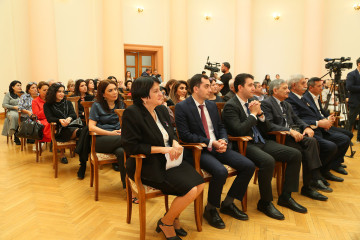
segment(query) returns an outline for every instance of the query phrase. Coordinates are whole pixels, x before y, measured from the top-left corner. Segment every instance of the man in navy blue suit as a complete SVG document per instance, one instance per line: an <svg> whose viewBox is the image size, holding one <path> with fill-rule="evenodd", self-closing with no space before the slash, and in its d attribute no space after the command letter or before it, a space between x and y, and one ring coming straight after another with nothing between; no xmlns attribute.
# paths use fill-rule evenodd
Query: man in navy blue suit
<svg viewBox="0 0 360 240"><path fill-rule="evenodd" d="M346 87L347 89L350 93L348 105L349 105L349 124L347 127L348 130L351 131L357 117L360 113L360 58L358 58L356 62L357 66L355 70L348 73L346 81ZM358 130L357 141L360 142L360 120L357 128Z"/></svg>
<svg viewBox="0 0 360 240"><path fill-rule="evenodd" d="M236 207L234 203L235 198L242 201L246 191L249 182L255 169L255 165L248 159L237 152L230 150L227 144L228 140L227 133L223 125L215 103L208 100L210 93L210 81L206 75L196 74L190 79L190 88L192 95L185 100L177 104L175 108L175 117L177 129L181 140L188 143L205 143L208 147L202 151L200 161L201 168L211 174L212 178L209 185L208 196L208 202L204 212L204 218L208 221L211 226L221 229L225 228L225 225L216 209L220 207L220 212L231 216L240 220L247 220L248 216ZM228 172L223 164L228 165L237 170L238 174L231 186L224 201L220 204L222 190L227 178ZM193 159L191 154L185 152L184 159L190 161L193 165Z"/></svg>
<svg viewBox="0 0 360 240"><path fill-rule="evenodd" d="M329 171L333 169L343 174L348 174L341 166L345 154L350 144L350 132L344 134L346 130L332 127L335 117L325 112L318 99L321 92L322 79L317 78L313 78L307 83L303 75L299 74L297 75L292 75L288 83L291 90L289 98L285 100L290 103L296 115L300 117L303 121L314 128L315 135L314 136L318 141L320 148L320 158L323 164L322 175L328 180L341 182L345 179L335 176ZM309 83L309 91L307 91L307 86Z"/></svg>

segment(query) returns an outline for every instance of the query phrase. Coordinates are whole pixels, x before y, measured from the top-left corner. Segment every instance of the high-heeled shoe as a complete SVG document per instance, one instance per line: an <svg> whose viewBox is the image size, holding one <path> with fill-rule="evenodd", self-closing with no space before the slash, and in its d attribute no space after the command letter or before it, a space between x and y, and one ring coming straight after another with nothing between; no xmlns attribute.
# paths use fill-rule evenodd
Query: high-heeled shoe
<svg viewBox="0 0 360 240"><path fill-rule="evenodd" d="M161 220L160 218L157 224L156 231L158 233L160 233L160 231L162 232L167 240L181 240L181 238L177 236L170 237L166 237L165 233L164 233L160 227L160 225L163 226L169 227L173 227L173 225L170 225L164 224Z"/></svg>
<svg viewBox="0 0 360 240"><path fill-rule="evenodd" d="M185 237L185 235L186 237L188 233L181 227L179 228L181 229L177 229L175 228L176 235ZM178 218L175 218L175 220L178 220Z"/></svg>

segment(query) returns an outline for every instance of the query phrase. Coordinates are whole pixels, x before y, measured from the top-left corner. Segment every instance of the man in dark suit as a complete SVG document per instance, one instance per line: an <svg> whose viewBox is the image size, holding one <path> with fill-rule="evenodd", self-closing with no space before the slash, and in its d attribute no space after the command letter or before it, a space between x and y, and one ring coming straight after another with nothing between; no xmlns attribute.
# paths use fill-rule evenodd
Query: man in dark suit
<svg viewBox="0 0 360 240"><path fill-rule="evenodd" d="M320 157L323 166L322 171L322 175L328 180L342 182L344 179L334 175L329 171L333 168L339 167L350 143L349 137L337 131L336 129L332 128L333 121L335 120L333 116L329 116L329 119L324 117L325 112L322 108L320 103L318 102L320 110L318 110L314 100L309 98L313 98L310 93L304 94L307 89L307 82L302 74L299 74L291 76L288 82L291 91L288 98L286 100L291 104L295 114L301 118L306 123L310 125L314 128L315 137L319 143L320 149ZM322 85L321 80L317 84ZM309 82L316 82L310 79Z"/></svg>
<svg viewBox="0 0 360 240"><path fill-rule="evenodd" d="M280 205L301 213L306 213L307 209L299 204L291 197L291 192L298 192L299 182L299 174L301 163L301 152L297 149L279 144L269 138L267 134L271 126L261 110L261 105L259 101L255 100L249 102L248 100L252 98L255 90L253 76L249 74L238 74L235 79L234 86L237 94L225 104L223 111L223 119L229 135L236 136L250 136L254 139L248 143L246 151L246 156L254 162L259 169L259 178L260 199L257 206L258 210L263 212L268 216L280 220L284 219L284 215L279 211L275 207L272 203L273 198L272 193L271 182L276 161L287 162L283 192L278 200L278 205Z"/></svg>
<svg viewBox="0 0 360 240"><path fill-rule="evenodd" d="M223 98L224 101L226 102L230 99L235 96L234 83L234 79L232 79L229 81L229 85L230 91L228 91L228 92Z"/></svg>
<svg viewBox="0 0 360 240"><path fill-rule="evenodd" d="M222 229L225 225L218 213L216 209L220 207L220 212L241 220L247 220L248 216L237 208L233 202L235 198L241 201L246 191L249 182L255 169L254 164L248 159L237 152L230 150L227 145L228 140L226 131L222 123L215 103L206 100L210 95L210 81L206 75L196 74L190 79L190 90L193 94L185 100L177 104L175 108L175 117L177 129L181 140L188 143L205 143L208 147L202 151L200 162L201 168L211 174L212 178L209 185L208 198L208 202L204 212L204 218L208 221L211 226ZM222 190L227 178L228 173L223 164L228 165L237 170L238 174L233 183L224 201L220 204ZM193 162L191 154L187 157L185 152L184 159Z"/></svg>
<svg viewBox="0 0 360 240"><path fill-rule="evenodd" d="M265 114L266 118L270 123L270 131L286 131L289 133L286 137L285 141L285 145L295 148L302 152L303 174L303 186L300 193L313 199L325 201L329 198L317 192L315 188L327 192L332 192L332 189L325 185L322 179L323 179L320 172L320 167L322 166L320 158L316 139L313 138L314 132L309 125L304 122L296 115L294 113L290 104L284 100L288 97L290 91L289 91L287 83L281 79L277 79L270 82L269 91L270 97L262 101L261 107Z"/></svg>
<svg viewBox="0 0 360 240"><path fill-rule="evenodd" d="M350 93L348 105L349 105L349 124L347 128L350 132L355 123L357 117L360 113L360 58L358 58L356 62L357 67L355 70L348 73L346 81L346 87L347 89ZM358 130L357 141L360 142L360 120L357 128Z"/></svg>

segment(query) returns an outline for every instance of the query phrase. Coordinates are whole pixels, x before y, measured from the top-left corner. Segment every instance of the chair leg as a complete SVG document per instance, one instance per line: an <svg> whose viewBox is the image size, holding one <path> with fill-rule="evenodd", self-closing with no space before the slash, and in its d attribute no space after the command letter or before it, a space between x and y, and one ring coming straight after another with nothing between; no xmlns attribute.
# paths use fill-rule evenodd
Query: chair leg
<svg viewBox="0 0 360 240"><path fill-rule="evenodd" d="M94 166L91 160L91 158L89 162L90 164L90 187L93 187L94 181Z"/></svg>
<svg viewBox="0 0 360 240"><path fill-rule="evenodd" d="M140 240L145 240L146 232L146 200L144 195L140 194L139 195L139 212L140 230Z"/></svg>
<svg viewBox="0 0 360 240"><path fill-rule="evenodd" d="M242 208L242 209L245 213L247 210L247 200L248 190L246 190L246 191L243 198L241 202Z"/></svg>
<svg viewBox="0 0 360 240"><path fill-rule="evenodd" d="M131 221L132 211L132 190L130 184L130 179L129 181L127 174L126 176L126 184L127 200L127 220L126 220L129 225Z"/></svg>
<svg viewBox="0 0 360 240"><path fill-rule="evenodd" d="M98 164L95 163L94 166L94 176L95 180L94 178L95 182L95 201L98 201L98 194L99 182L99 178L98 174L99 174Z"/></svg>
<svg viewBox="0 0 360 240"><path fill-rule="evenodd" d="M55 171L55 178L59 177L58 176L58 160L57 149L54 148L53 151L53 167Z"/></svg>
<svg viewBox="0 0 360 240"><path fill-rule="evenodd" d="M24 147L24 138L20 138L21 147L21 151L23 151Z"/></svg>
<svg viewBox="0 0 360 240"><path fill-rule="evenodd" d="M255 171L253 184L256 184L258 177L258 173L259 169L257 168L256 167Z"/></svg>
<svg viewBox="0 0 360 240"><path fill-rule="evenodd" d="M39 150L39 141L37 140L35 141L36 151L36 162L39 162L39 153L40 155ZM40 147L41 149L41 144Z"/></svg>
<svg viewBox="0 0 360 240"><path fill-rule="evenodd" d="M168 195L166 195L164 196L165 200L165 208L167 213L169 210L169 206L168 201L169 203L168 199Z"/></svg>
<svg viewBox="0 0 360 240"><path fill-rule="evenodd" d="M281 176L282 178L281 173L281 169L278 167L276 167L275 170L277 176L276 178L276 182L278 197L280 196L282 192L281 191L281 181L282 183Z"/></svg>
<svg viewBox="0 0 360 240"><path fill-rule="evenodd" d="M194 204L195 220L197 228L197 231L200 232L202 231L202 220L201 207L200 201L202 201L202 196L201 196L203 193L204 192L200 193L198 197L195 199Z"/></svg>

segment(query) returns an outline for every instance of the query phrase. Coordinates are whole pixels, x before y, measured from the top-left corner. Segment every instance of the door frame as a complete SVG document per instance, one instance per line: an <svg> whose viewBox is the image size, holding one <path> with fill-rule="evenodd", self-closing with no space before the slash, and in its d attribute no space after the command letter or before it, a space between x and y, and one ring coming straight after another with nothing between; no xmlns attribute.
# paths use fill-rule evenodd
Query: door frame
<svg viewBox="0 0 360 240"><path fill-rule="evenodd" d="M155 67L162 76L163 81L164 80L164 76L163 57L163 46L142 45L133 44L124 44L124 52L127 51L149 52L150 52L154 53ZM154 70L153 68L152 71Z"/></svg>

